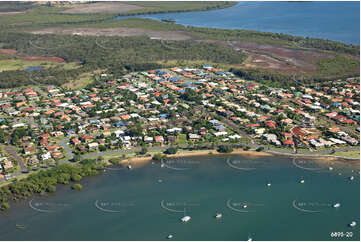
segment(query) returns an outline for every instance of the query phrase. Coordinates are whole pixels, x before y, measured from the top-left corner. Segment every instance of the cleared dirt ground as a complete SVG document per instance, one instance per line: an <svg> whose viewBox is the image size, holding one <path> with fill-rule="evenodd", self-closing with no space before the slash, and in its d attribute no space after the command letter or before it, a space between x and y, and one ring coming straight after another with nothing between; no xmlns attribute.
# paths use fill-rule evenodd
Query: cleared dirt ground
<svg viewBox="0 0 361 242"><path fill-rule="evenodd" d="M11 55L15 55L16 54L16 50L14 49L0 49L0 54Z"/></svg>
<svg viewBox="0 0 361 242"><path fill-rule="evenodd" d="M143 8L143 7L127 4L126 4L119 2L100 2L96 3L89 3L79 4L76 6L63 11L63 13L75 14L88 13L119 13L128 11L137 10Z"/></svg>
<svg viewBox="0 0 361 242"><path fill-rule="evenodd" d="M226 41L203 39L196 37L185 31L157 31L134 28L120 27L116 28L48 28L29 32L36 34L56 34L79 35L108 36L147 36L154 39L167 40L193 40L203 42L210 42L222 44L230 47L238 51L242 51L250 57L240 66L249 67L258 67L274 71L278 71L286 73L295 73L293 72L310 73L318 70L317 62L323 59L333 57L334 54L311 49L298 49L259 43L249 42Z"/></svg>
<svg viewBox="0 0 361 242"><path fill-rule="evenodd" d="M33 31L29 31L30 33L37 34L63 34L80 35L101 36L144 36L144 35L154 39L173 40L184 40L193 39L193 37L187 33L182 31L158 31L148 30L135 28L117 27L119 28L73 28L69 29L59 28L50 28L39 30Z"/></svg>
<svg viewBox="0 0 361 242"><path fill-rule="evenodd" d="M30 61L43 61L50 62L63 63L67 62L62 58L53 56L44 57L46 56L34 56L24 57L23 56L19 57L20 59Z"/></svg>

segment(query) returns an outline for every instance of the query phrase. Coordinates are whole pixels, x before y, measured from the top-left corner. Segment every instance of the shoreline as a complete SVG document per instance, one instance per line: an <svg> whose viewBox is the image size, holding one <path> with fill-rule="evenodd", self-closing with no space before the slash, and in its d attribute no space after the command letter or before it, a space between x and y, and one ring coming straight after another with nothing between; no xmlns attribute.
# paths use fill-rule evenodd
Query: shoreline
<svg viewBox="0 0 361 242"><path fill-rule="evenodd" d="M353 168L360 169L360 159L355 158L351 158L341 157L329 155L321 155L299 154L284 153L272 152L273 151L268 152L262 151L263 152L252 151L254 150L245 151L241 149L237 149L230 153L221 153L214 150L200 150L196 151L180 152L176 154L168 155L167 154L167 158L193 157L209 155L242 155L256 158L259 157L267 157L282 156L286 156L290 158L298 158L311 159L322 165L329 164L337 164L342 166L351 165ZM121 161L120 163L121 165L130 164L138 166L144 165L152 160L152 156L147 156L143 157L131 157Z"/></svg>

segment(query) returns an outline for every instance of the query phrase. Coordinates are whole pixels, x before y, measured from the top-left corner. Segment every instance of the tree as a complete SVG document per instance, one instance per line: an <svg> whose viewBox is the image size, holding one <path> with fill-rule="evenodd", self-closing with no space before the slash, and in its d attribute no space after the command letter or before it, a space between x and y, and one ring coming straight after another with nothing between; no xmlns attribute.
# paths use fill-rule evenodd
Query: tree
<svg viewBox="0 0 361 242"><path fill-rule="evenodd" d="M233 151L233 148L231 146L221 145L220 145L217 150L218 152L223 153L229 153Z"/></svg>
<svg viewBox="0 0 361 242"><path fill-rule="evenodd" d="M78 174L74 174L71 176L71 180L75 182L79 182L82 178L83 177Z"/></svg>
<svg viewBox="0 0 361 242"><path fill-rule="evenodd" d="M140 150L139 154L144 155L148 152L148 150L144 145L141 149L141 152Z"/></svg>
<svg viewBox="0 0 361 242"><path fill-rule="evenodd" d="M47 192L52 193L56 192L56 186L52 185L48 185L47 189L46 190Z"/></svg>
<svg viewBox="0 0 361 242"><path fill-rule="evenodd" d="M258 152L260 152L264 150L264 147L262 146L260 147L259 147L255 150Z"/></svg>
<svg viewBox="0 0 361 242"><path fill-rule="evenodd" d="M167 154L176 154L178 150L176 147L170 147L164 152Z"/></svg>
<svg viewBox="0 0 361 242"><path fill-rule="evenodd" d="M77 184L74 184L70 187L74 190L79 191L83 189L83 186L81 184L75 183Z"/></svg>
<svg viewBox="0 0 361 242"><path fill-rule="evenodd" d="M152 158L152 159L156 161L160 161L167 158L167 156L160 153L155 154Z"/></svg>
<svg viewBox="0 0 361 242"><path fill-rule="evenodd" d="M73 161L76 162L80 161L81 159L81 155L77 154L75 154L73 158Z"/></svg>

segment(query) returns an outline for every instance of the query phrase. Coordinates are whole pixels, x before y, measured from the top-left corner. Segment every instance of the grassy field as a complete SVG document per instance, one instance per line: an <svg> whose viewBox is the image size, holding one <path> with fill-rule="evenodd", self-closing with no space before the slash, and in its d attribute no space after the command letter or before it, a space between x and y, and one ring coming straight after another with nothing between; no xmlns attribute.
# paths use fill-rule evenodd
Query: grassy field
<svg viewBox="0 0 361 242"><path fill-rule="evenodd" d="M0 72L3 71L19 70L23 70L29 67L36 66L43 66L44 68L59 67L60 67L67 70L72 69L78 68L78 64L76 63L56 63L52 62L36 61L28 61L15 58L11 58L13 59L1 59L0 62Z"/></svg>
<svg viewBox="0 0 361 242"><path fill-rule="evenodd" d="M79 77L78 79L67 82L62 85L62 87L70 89L78 89L86 87L86 86L94 81L94 79L92 78L94 74L98 74L105 70L97 70L91 73L87 72L88 73L82 73Z"/></svg>
<svg viewBox="0 0 361 242"><path fill-rule="evenodd" d="M227 1L219 2L216 1L212 2L202 1L174 1L170 2L164 1L165 2L143 1L138 1L134 2L122 2L124 3L137 6L142 7L141 9L130 11L121 15L128 14L141 14L158 13L173 12L196 11L216 9L231 7L235 5L238 2L231 2Z"/></svg>
<svg viewBox="0 0 361 242"><path fill-rule="evenodd" d="M360 158L360 151L358 150L354 150L352 151L340 152L336 152L333 154L331 155L337 156L341 156L347 158Z"/></svg>

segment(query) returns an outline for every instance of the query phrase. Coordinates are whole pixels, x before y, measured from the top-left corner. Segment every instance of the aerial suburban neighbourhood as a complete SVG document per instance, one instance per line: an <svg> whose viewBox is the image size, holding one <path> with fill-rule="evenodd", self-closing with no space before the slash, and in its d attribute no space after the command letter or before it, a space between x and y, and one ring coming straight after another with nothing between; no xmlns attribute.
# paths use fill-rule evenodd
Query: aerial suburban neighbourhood
<svg viewBox="0 0 361 242"><path fill-rule="evenodd" d="M360 241L360 1L103 1L74 0L68 1L0 1L0 240L9 241L350 241Z"/></svg>
<svg viewBox="0 0 361 242"><path fill-rule="evenodd" d="M308 87L298 84L287 89L279 88L270 88L256 82L237 78L234 74L204 64L201 68L174 67L174 68L131 73L120 77L115 77L106 73L99 74L97 82L87 88L76 90L68 90L53 86L2 90L0 94L1 122L0 137L3 143L1 155L1 179L9 178L22 172L27 172L61 162L74 161L74 157L97 157L111 153L131 151L144 147L155 149L165 149L169 147L201 149L212 149L216 145L223 144L231 146L241 144L244 149L257 148L282 153L328 154L340 151L355 151L359 150L360 94L359 78L350 78Z"/></svg>

